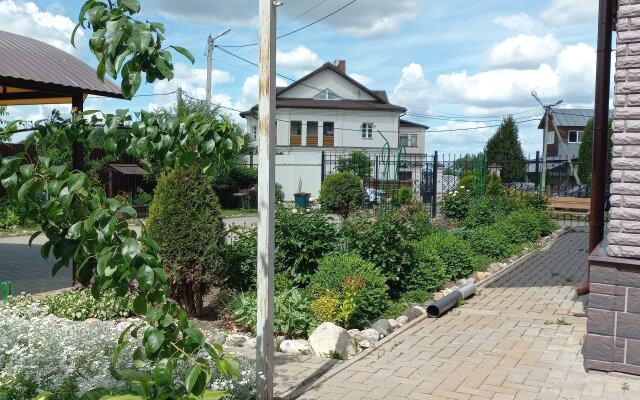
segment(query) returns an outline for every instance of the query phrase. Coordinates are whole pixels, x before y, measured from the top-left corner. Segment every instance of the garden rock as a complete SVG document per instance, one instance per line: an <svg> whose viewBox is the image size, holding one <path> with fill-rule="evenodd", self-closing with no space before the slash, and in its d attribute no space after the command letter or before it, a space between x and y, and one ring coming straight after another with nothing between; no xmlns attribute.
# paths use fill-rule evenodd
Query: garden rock
<svg viewBox="0 0 640 400"><path fill-rule="evenodd" d="M216 343L222 345L224 344L227 338L227 335L221 332L215 332L211 334L211 336L210 340L214 343Z"/></svg>
<svg viewBox="0 0 640 400"><path fill-rule="evenodd" d="M248 337L243 335L236 334L227 337L225 342L224 344L229 347L242 347L244 344L248 339Z"/></svg>
<svg viewBox="0 0 640 400"><path fill-rule="evenodd" d="M358 337L359 338L363 338L371 343L374 343L380 340L382 336L382 334L378 331L372 328L368 328L370 329L363 330Z"/></svg>
<svg viewBox="0 0 640 400"><path fill-rule="evenodd" d="M362 340L358 340L358 343L359 347L364 349L372 347L371 341L370 343L369 340L365 339L360 339Z"/></svg>
<svg viewBox="0 0 640 400"><path fill-rule="evenodd" d="M249 338L244 344L242 347L255 349L257 344L257 339L252 337L253 338Z"/></svg>
<svg viewBox="0 0 640 400"><path fill-rule="evenodd" d="M101 322L101 320L96 318L89 318L85 320L85 324L86 323L90 325L96 325Z"/></svg>
<svg viewBox="0 0 640 400"><path fill-rule="evenodd" d="M398 317L397 316L396 320L399 324L399 326L401 326L405 325L408 321L408 317L406 315L402 315Z"/></svg>
<svg viewBox="0 0 640 400"><path fill-rule="evenodd" d="M280 345L280 350L285 353L291 354L295 354L306 353L310 351L309 342L306 340L284 340Z"/></svg>
<svg viewBox="0 0 640 400"><path fill-rule="evenodd" d="M332 323L328 322L324 322L314 330L309 339L309 345L315 356L328 358L334 354L338 355L343 359L348 359L356 354L356 349L354 340L344 328L339 327Z"/></svg>
<svg viewBox="0 0 640 400"><path fill-rule="evenodd" d="M286 341L286 337L281 335L275 338L275 347L277 350L285 339Z"/></svg>
<svg viewBox="0 0 640 400"><path fill-rule="evenodd" d="M400 325L395 319L389 319L386 321L388 321L393 331L394 330L399 329Z"/></svg>
<svg viewBox="0 0 640 400"><path fill-rule="evenodd" d="M425 313L424 308L418 306L414 306L406 310L404 314L408 319L408 321L411 321L419 317Z"/></svg>
<svg viewBox="0 0 640 400"><path fill-rule="evenodd" d="M381 334L385 336L389 335L393 330L388 320L384 319L381 319L377 321L371 326L371 328L376 330L377 331Z"/></svg>
<svg viewBox="0 0 640 400"><path fill-rule="evenodd" d="M440 292L435 293L434 298L435 301L437 301L443 298L445 295L442 291L438 291Z"/></svg>
<svg viewBox="0 0 640 400"><path fill-rule="evenodd" d="M361 331L358 329L351 329L347 331L351 337L356 337L360 335L361 335Z"/></svg>

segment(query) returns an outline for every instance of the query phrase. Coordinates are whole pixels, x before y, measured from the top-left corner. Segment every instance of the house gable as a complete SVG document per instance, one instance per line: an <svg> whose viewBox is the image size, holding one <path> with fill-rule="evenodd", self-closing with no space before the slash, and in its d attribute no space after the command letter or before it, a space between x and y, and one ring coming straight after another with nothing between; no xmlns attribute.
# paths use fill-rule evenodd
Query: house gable
<svg viewBox="0 0 640 400"><path fill-rule="evenodd" d="M356 82L348 79L343 75L331 68L324 68L320 71L315 71L297 82L281 92L278 97L291 99L295 98L300 99L312 99L325 90L329 90L334 93L342 99L347 100L376 101L380 101L379 98L374 97L373 93Z"/></svg>

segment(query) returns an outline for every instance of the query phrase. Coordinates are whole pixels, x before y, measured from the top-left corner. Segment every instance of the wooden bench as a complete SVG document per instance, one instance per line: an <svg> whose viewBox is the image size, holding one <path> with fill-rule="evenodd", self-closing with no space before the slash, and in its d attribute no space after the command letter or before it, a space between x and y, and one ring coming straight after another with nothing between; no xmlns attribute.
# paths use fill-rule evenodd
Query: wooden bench
<svg viewBox="0 0 640 400"><path fill-rule="evenodd" d="M551 216L567 216L584 218L588 219L590 214L591 200L590 198L569 197L549 197L549 202L547 208Z"/></svg>

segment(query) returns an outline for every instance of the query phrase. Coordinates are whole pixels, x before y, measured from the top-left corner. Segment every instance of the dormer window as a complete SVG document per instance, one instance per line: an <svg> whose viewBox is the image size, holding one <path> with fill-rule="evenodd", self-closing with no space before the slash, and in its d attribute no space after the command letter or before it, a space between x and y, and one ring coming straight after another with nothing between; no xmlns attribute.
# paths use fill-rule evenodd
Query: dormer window
<svg viewBox="0 0 640 400"><path fill-rule="evenodd" d="M325 89L319 93L315 96L314 95L314 99L319 100L339 100L340 98L338 95L329 89Z"/></svg>

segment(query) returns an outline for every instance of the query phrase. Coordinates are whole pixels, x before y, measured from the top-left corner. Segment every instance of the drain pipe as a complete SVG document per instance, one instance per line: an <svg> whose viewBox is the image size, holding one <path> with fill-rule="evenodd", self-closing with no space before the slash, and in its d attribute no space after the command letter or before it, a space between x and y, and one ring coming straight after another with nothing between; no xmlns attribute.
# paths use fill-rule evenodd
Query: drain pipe
<svg viewBox="0 0 640 400"><path fill-rule="evenodd" d="M463 300L473 295L476 291L476 284L470 283L463 286L427 307L427 313L430 318L437 318L456 305L459 300Z"/></svg>

